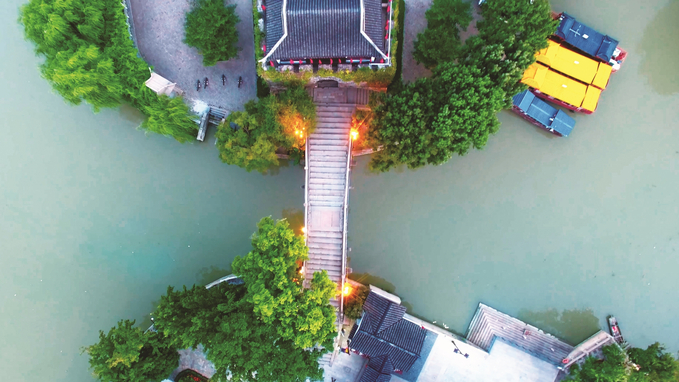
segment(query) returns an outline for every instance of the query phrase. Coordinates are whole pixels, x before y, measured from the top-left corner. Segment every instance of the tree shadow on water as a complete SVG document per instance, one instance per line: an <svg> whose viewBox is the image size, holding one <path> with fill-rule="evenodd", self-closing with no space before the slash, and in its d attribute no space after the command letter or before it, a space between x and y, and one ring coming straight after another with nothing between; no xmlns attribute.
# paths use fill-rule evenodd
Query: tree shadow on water
<svg viewBox="0 0 679 382"><path fill-rule="evenodd" d="M365 285L373 285L390 293L395 293L395 285L383 278L366 273L352 273L348 275L349 279L356 281Z"/></svg>
<svg viewBox="0 0 679 382"><path fill-rule="evenodd" d="M639 50L644 56L639 70L642 75L648 78L649 83L653 90L662 95L670 95L679 92L679 68L676 63L679 62L679 46L676 45L679 32L679 1L671 1L667 6L663 8L647 26L640 44Z"/></svg>
<svg viewBox="0 0 679 382"><path fill-rule="evenodd" d="M301 234L302 227L304 227L304 211L301 209L291 208L289 209L284 209L281 214L282 218L287 220L289 224L291 229L297 234Z"/></svg>
<svg viewBox="0 0 679 382"><path fill-rule="evenodd" d="M599 319L591 309L577 310L578 309L560 311L553 309L549 309L544 311L537 311L521 310L518 314L519 319L526 322L560 338L571 344L578 344L601 329Z"/></svg>

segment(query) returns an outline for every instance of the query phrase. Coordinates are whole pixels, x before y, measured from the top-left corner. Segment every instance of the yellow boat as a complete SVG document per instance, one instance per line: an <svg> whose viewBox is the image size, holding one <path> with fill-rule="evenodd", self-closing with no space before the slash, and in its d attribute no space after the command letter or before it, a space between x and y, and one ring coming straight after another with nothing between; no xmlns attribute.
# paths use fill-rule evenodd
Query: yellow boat
<svg viewBox="0 0 679 382"><path fill-rule="evenodd" d="M589 114L593 113L596 109L602 90L592 85L588 85L559 73L537 62L529 67L525 72L521 82L528 85L537 96L550 101L561 105L571 110Z"/></svg>
<svg viewBox="0 0 679 382"><path fill-rule="evenodd" d="M583 55L570 50L556 42L549 40L548 47L540 51L536 55L537 61L559 72L583 82L588 85L593 85L603 90L607 85L612 71L612 67L606 63L596 61Z"/></svg>

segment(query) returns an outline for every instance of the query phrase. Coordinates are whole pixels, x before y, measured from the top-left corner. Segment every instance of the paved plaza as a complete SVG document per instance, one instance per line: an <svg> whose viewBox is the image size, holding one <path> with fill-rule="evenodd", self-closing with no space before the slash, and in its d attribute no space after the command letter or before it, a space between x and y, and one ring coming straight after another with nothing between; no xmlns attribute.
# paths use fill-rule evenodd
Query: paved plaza
<svg viewBox="0 0 679 382"><path fill-rule="evenodd" d="M226 0L225 5L236 4L236 12L241 21L237 26L239 34L238 46L241 50L238 57L224 62L218 62L214 67L203 67L202 57L197 50L183 43L185 14L190 10L192 2L188 0L129 0L137 43L141 55L149 65L153 67L155 72L175 83L185 92L185 97L189 99L199 99L213 106L217 106L231 111L243 109L244 103L256 97L256 77L252 12L252 2L248 0ZM209 78L210 85L207 89L201 88L200 92L196 92L196 80L204 81L205 76ZM239 89L236 84L240 75L244 78L243 86ZM228 78L226 86L222 85L222 73Z"/></svg>

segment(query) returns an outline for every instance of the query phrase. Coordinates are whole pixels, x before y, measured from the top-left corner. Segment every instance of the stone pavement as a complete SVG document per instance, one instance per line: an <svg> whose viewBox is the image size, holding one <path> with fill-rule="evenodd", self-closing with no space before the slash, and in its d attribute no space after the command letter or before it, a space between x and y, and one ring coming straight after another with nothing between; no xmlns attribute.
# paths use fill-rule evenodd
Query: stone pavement
<svg viewBox="0 0 679 382"><path fill-rule="evenodd" d="M368 361L368 359L356 354L348 354L341 352L339 352L336 357L332 365L333 366L325 366L324 371L324 382L332 382L334 377L335 382L353 382L358 381L361 374Z"/></svg>
<svg viewBox="0 0 679 382"><path fill-rule="evenodd" d="M207 360L202 345L199 345L197 349L185 349L179 350L180 358L179 365L171 374L170 379L173 381L180 372L186 369L191 369L208 378L210 378L215 374L216 370L213 364Z"/></svg>
<svg viewBox="0 0 679 382"><path fill-rule="evenodd" d="M256 97L256 77L252 12L252 0L226 0L225 5L236 4L236 12L242 21L237 26L239 34L238 46L241 50L238 57L225 62L218 62L214 67L203 67L202 58L195 49L183 44L185 15L190 9L192 4L191 0L129 0L131 8L137 44L141 55L149 65L154 67L154 71L178 85L185 93L186 98L194 100L199 99L211 105L230 110L242 110L245 102ZM205 76L209 78L210 85L207 90L201 88L200 92L196 92L196 80L204 81ZM238 90L237 83L239 76L243 77L243 86ZM227 78L227 85L223 87L221 77L224 73Z"/></svg>

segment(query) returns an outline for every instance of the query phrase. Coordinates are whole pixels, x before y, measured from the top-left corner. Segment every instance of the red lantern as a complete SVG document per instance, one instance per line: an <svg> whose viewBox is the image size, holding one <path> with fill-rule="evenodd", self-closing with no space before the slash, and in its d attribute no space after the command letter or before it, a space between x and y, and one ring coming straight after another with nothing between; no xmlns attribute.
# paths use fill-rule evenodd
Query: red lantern
<svg viewBox="0 0 679 382"><path fill-rule="evenodd" d="M263 12L264 11L266 10L266 6L264 5L262 5Z"/></svg>

